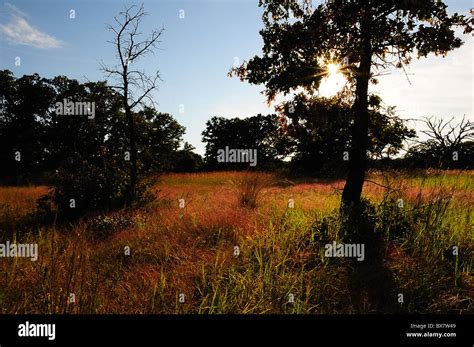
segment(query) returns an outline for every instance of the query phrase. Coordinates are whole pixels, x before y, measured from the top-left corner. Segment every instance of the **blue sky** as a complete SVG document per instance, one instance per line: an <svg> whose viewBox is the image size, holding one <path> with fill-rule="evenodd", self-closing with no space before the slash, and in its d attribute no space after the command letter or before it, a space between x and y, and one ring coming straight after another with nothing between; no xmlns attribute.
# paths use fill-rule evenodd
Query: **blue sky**
<svg viewBox="0 0 474 347"><path fill-rule="evenodd" d="M148 15L141 30L145 34L156 28L165 27L162 42L155 54L142 60L141 66L150 72L159 69L163 80L154 96L159 111L171 113L187 130L185 137L202 155L204 146L200 141L206 120L213 116L246 117L261 113L273 113L273 107L268 107L264 97L260 93L262 86L253 86L226 75L236 60L241 61L261 52L262 41L258 32L262 27L261 15L262 9L257 6L258 0L157 0L143 2ZM63 75L83 81L90 80L103 80L105 76L98 68L101 60L110 65L115 62L113 46L106 42L113 37L104 24L113 22L113 18L128 2L107 0L55 1L11 0L0 4L0 69L10 69L17 76L36 72L45 77ZM460 118L464 115L473 120L473 53L474 47L472 37L464 36L465 45L445 58L433 57L413 62L409 70L411 86L400 71L393 71L390 75L380 78L380 84L371 88L382 96L387 104L396 105L402 118L417 118L425 116L453 117ZM445 1L451 10L466 13L473 5L472 1L464 0ZM15 66L15 57L21 57L21 66ZM70 18L70 9L75 10L75 19ZM180 105L184 105L184 113L179 113ZM184 18L180 18L180 10L184 10Z"/></svg>

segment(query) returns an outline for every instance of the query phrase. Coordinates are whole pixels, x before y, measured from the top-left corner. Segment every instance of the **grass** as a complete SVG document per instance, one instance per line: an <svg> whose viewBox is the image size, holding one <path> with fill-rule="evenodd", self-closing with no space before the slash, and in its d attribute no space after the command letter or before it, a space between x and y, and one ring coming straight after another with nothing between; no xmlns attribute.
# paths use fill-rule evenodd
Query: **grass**
<svg viewBox="0 0 474 347"><path fill-rule="evenodd" d="M4 235L13 235L18 242L38 243L39 259L35 262L22 258L0 258L0 271L5 274L0 279L0 313L312 313L366 313L379 312L366 292L355 293L351 280L352 265L347 259L325 258L322 241L314 235L333 240L341 222L333 211L339 204L343 181L287 183L276 177L265 176L256 194L250 188L255 204L244 206L239 191L232 182L248 182L248 174L232 172L164 175L153 189L158 197L157 201L135 211L119 211L109 215L106 220L130 220L107 238L90 238L91 221L86 219L70 226L36 226L27 233L19 229L24 219L34 212L36 199L47 191L47 187L0 187L0 225ZM474 313L474 282L472 275L474 253L473 212L473 172L437 172L417 176L370 174L363 193L374 205L375 232L383 238L383 265L393 279L393 287L386 294L394 303L388 312L425 313ZM330 221L328 229L320 235L315 235L315 225L325 218ZM397 303L398 293L404 294L404 304ZM185 199L185 208L180 208L178 199ZM458 247L458 255L453 255L453 246ZM294 208L289 207L289 199L294 200ZM71 294L75 296L75 302L70 302ZM184 302L180 302L180 294L184 294ZM402 199L402 207L396 204Z"/></svg>
<svg viewBox="0 0 474 347"><path fill-rule="evenodd" d="M241 176L236 179L229 181L234 187L239 198L240 203L243 207L256 208L259 201L259 198L263 190L267 187L271 186L274 182L274 177L270 174L261 173L257 172L246 172Z"/></svg>
<svg viewBox="0 0 474 347"><path fill-rule="evenodd" d="M42 186L32 187L0 187L0 233L3 233L7 231L18 231L22 223L36 208L36 200L40 197L48 193L48 187Z"/></svg>

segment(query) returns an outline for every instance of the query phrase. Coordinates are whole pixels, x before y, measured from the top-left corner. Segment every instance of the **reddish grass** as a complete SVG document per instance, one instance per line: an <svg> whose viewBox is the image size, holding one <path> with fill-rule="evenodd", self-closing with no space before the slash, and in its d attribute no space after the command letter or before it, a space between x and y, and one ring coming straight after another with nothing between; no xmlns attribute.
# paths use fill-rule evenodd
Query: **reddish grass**
<svg viewBox="0 0 474 347"><path fill-rule="evenodd" d="M46 307L23 307L25 297L33 302L35 290L44 297L49 295L61 297L67 288L76 293L91 292L92 286L97 285L96 297L101 301L94 309L96 313L173 312L172 304L179 293L186 293L190 306L196 293L191 290L203 266L213 266L218 254L225 267L233 258L232 250L240 238L251 238L253 234L263 232L275 215L283 215L290 198L295 200L295 206L304 211L325 211L337 207L340 193L344 185L344 181L304 183L284 187L276 185L264 189L259 203L254 210L239 206L238 195L228 182L242 177L243 173L226 172L222 173L175 174L162 176L157 188L158 202L134 212L134 220L139 222L137 227L121 231L104 241L92 242L83 238L85 225L80 224L75 227L76 234L65 235L52 232L40 247L47 248L47 243L55 240L54 258L44 254L36 264L24 259L15 267L12 259L6 259L0 263L0 273L10 273L14 270L14 277L3 276L0 280L0 286L10 293L18 293L8 307L4 307L0 312L46 312ZM35 200L48 192L48 187L6 187L0 189L0 202L2 218L15 218L19 219L35 209ZM390 262L395 270L416 266L394 245L388 252ZM158 302L152 305L155 285L159 282L163 272L166 277L166 300L170 306L161 306ZM403 185L404 196L414 200L420 193L427 198L434 188L422 188ZM367 181L364 187L364 194L372 198L379 198L384 194L385 188ZM455 190L454 199L474 203L474 198L472 191ZM310 253L295 254L294 263L309 263ZM123 247L129 245L134 255L131 259L123 257ZM45 284L43 272L45 268L54 273ZM186 200L184 209L177 208L180 197ZM72 312L81 312L79 305L71 308ZM95 285L93 277L99 274L99 281ZM61 310L60 306L50 309L54 312ZM75 268L70 264L76 259Z"/></svg>

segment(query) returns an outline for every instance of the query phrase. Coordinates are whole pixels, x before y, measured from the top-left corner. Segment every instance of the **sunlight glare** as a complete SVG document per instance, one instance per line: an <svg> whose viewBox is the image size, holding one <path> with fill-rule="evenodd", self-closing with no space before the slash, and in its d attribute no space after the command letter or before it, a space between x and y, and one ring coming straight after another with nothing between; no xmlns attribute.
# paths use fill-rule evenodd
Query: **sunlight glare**
<svg viewBox="0 0 474 347"><path fill-rule="evenodd" d="M340 65L335 63L329 63L326 68L327 70L327 76L323 78L319 90L319 95L322 96L329 97L334 95L341 91L343 87L347 81L346 79L340 70Z"/></svg>
<svg viewBox="0 0 474 347"><path fill-rule="evenodd" d="M339 72L339 66L340 65L331 63L327 66L328 74L329 74L328 78L330 78L338 74Z"/></svg>

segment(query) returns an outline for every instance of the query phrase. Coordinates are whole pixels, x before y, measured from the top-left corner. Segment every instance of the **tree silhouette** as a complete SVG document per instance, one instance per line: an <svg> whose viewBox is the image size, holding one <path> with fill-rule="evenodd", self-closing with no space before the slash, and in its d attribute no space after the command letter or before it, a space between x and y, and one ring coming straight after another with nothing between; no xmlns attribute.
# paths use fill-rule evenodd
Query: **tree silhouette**
<svg viewBox="0 0 474 347"><path fill-rule="evenodd" d="M437 143L441 149L446 151L448 150L457 148L464 140L474 140L474 123L464 117L458 125L453 125L454 117L448 120L428 118L423 120L428 129L423 131L422 132Z"/></svg>
<svg viewBox="0 0 474 347"><path fill-rule="evenodd" d="M279 108L290 121L288 127L290 137L294 139L296 144L295 154L292 158L293 167L299 172L309 173L332 177L337 176L339 177L347 173L347 163L344 159L345 154L351 146L352 140L350 126L354 121L350 103L339 95L329 98L314 97L310 98L300 94L290 101L281 104ZM369 115L368 152L369 158L378 159L395 155L403 148L404 140L415 137L415 131L408 128L403 121L395 115L394 107L383 107L381 97L372 95L369 101Z"/></svg>
<svg viewBox="0 0 474 347"><path fill-rule="evenodd" d="M474 123L463 117L459 123L454 123L454 118L448 119L441 119L430 117L422 120L427 130L420 131L429 138L423 142L418 142L418 144L410 148L407 154L408 162L417 166L441 168L467 168L472 167L474 136Z"/></svg>
<svg viewBox="0 0 474 347"><path fill-rule="evenodd" d="M130 167L123 154L131 148L128 139L127 118L123 110L122 95L102 81L81 83L65 76L58 76L48 79L35 74L15 78L9 70L0 70L0 144L3 149L0 153L3 165L0 171L0 181L11 184L40 183L54 188L50 195L40 199L44 212L55 212L46 209L49 205L56 208L60 218L77 218L89 213L97 213L123 207L128 200ZM136 131L136 144L138 153L137 168L141 174L146 174L173 170L176 156L183 156L178 152L185 129L169 114L161 113L149 106L133 112ZM58 113L56 104L65 100L76 102L86 101L94 103L94 117ZM144 186L137 185L137 199L145 197ZM75 200L75 207L70 209L70 198Z"/></svg>
<svg viewBox="0 0 474 347"><path fill-rule="evenodd" d="M159 42L159 39L164 30L153 30L149 38L142 40L138 37L142 34L138 31L140 25L147 14L144 10L143 4L140 7L132 6L126 8L115 18L115 25L108 25L108 29L114 33L114 39L110 41L115 47L119 65L112 67L108 67L102 63L102 69L108 76L116 79L117 85L112 86L120 91L126 116L128 123L128 135L130 147L130 181L128 197L128 205L132 204L136 197L137 173L137 164L136 123L133 110L136 106L143 105L146 99L153 104L150 93L157 88L157 83L160 78L158 70L153 76L147 75L145 71L133 69L130 66L139 59L153 52Z"/></svg>
<svg viewBox="0 0 474 347"><path fill-rule="evenodd" d="M349 170L342 197L342 205L347 206L359 205L366 170L369 126L369 113L368 109L369 83L376 82L377 75L390 67L403 68L410 63L414 53L418 58L425 57L431 53L444 56L450 51L462 45L462 40L455 36L454 27L459 26L464 27L464 33L472 32L472 26L466 17L458 14L448 15L446 6L442 0L335 0L327 1L313 9L309 6L307 0L302 3L296 0L260 0L260 5L264 7L263 19L265 26L260 32L264 42L262 57L256 56L239 67L233 69L229 72L252 84L265 84L265 94L270 102L279 93L287 94L301 87L308 93L313 93L318 90L322 78L328 74L328 65L335 62L341 65L341 69L348 79L353 96L352 110L354 117L350 155Z"/></svg>
<svg viewBox="0 0 474 347"><path fill-rule="evenodd" d="M206 128L202 133L202 141L206 144L205 161L207 169L215 170L228 169L249 169L248 163L218 163L217 158L217 151L226 147L233 149L253 149L257 151L259 169L269 169L277 165L279 161L286 153L288 138L284 135L283 130L277 120L278 116L274 114L266 115L258 115L242 119L236 118L213 117L206 122Z"/></svg>

